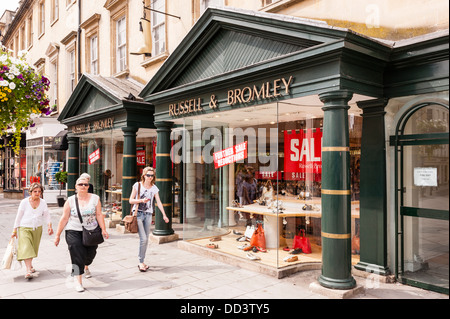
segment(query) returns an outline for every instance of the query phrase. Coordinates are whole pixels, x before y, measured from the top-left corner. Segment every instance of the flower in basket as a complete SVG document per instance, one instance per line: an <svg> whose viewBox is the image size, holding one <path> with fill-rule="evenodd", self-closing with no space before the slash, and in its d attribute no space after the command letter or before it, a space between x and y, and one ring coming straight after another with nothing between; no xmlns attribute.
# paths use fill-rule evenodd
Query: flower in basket
<svg viewBox="0 0 450 319"><path fill-rule="evenodd" d="M50 115L55 109L49 105L49 100L46 94L50 85L50 81L44 76L37 73L25 60L26 52L24 51L19 52L18 57L13 57L10 52L6 47L0 45L0 135L4 135L12 133L14 137L10 145L17 154L20 149L20 144L21 134L30 127L34 126L33 118Z"/></svg>

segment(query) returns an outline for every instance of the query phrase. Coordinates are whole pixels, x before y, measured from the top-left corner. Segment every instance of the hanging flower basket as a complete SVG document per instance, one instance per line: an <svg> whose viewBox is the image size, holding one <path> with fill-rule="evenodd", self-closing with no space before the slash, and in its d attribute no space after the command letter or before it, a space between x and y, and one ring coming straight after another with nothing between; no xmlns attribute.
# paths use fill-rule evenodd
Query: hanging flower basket
<svg viewBox="0 0 450 319"><path fill-rule="evenodd" d="M0 45L0 136L10 134L14 136L11 146L17 154L20 149L20 145L21 133L25 132L28 128L34 126L33 119L42 116L49 116L53 111L53 107L49 106L49 100L46 94L49 88L50 82L46 77L37 73L25 60L25 56L26 52L20 51L17 58L13 57L9 51L4 47Z"/></svg>

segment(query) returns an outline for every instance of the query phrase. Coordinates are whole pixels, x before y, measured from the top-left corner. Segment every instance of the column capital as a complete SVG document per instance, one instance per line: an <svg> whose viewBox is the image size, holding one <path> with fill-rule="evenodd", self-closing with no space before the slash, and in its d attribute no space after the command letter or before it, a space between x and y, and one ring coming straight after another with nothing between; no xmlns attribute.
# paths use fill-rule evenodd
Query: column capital
<svg viewBox="0 0 450 319"><path fill-rule="evenodd" d="M128 133L129 134L136 134L138 132L139 128L137 127L121 127L122 131L126 134Z"/></svg>
<svg viewBox="0 0 450 319"><path fill-rule="evenodd" d="M169 121L157 121L159 122L154 122L155 127L156 125L157 131L166 130L171 130L172 126L173 128L174 123Z"/></svg>
<svg viewBox="0 0 450 319"><path fill-rule="evenodd" d="M322 109L325 111L333 109L349 109L348 103L351 99L353 96L353 92L346 90L339 90L335 91L326 92L319 94L319 99L324 103L324 107Z"/></svg>
<svg viewBox="0 0 450 319"><path fill-rule="evenodd" d="M385 98L382 98L378 99L374 99L365 101L361 101L357 102L357 106L364 111L363 112L362 116L364 117L371 116L384 116L386 112L384 110L386 106L388 103L389 99Z"/></svg>

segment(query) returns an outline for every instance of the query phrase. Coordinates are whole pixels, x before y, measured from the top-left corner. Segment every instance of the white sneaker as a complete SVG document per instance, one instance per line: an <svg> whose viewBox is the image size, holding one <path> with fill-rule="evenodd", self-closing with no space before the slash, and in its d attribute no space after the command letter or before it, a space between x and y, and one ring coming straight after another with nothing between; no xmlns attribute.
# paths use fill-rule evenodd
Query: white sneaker
<svg viewBox="0 0 450 319"><path fill-rule="evenodd" d="M76 278L74 278L74 286L76 291L79 292L83 292L85 290L81 283L80 284Z"/></svg>
<svg viewBox="0 0 450 319"><path fill-rule="evenodd" d="M85 278L91 278L92 276L89 269L85 269L84 274L85 274Z"/></svg>

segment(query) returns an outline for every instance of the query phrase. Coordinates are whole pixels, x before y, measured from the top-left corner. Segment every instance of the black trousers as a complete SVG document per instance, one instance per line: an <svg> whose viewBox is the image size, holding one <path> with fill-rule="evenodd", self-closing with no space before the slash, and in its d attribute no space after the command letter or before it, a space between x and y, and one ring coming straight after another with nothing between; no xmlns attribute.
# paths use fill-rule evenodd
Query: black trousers
<svg viewBox="0 0 450 319"><path fill-rule="evenodd" d="M82 242L82 231L67 230L65 231L66 237L66 241L67 242L72 264L72 276L80 275L84 274L84 270L85 266L89 266L93 261L96 255L97 247L99 246L84 246Z"/></svg>

